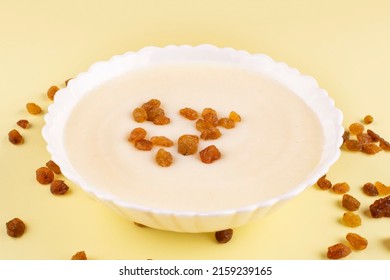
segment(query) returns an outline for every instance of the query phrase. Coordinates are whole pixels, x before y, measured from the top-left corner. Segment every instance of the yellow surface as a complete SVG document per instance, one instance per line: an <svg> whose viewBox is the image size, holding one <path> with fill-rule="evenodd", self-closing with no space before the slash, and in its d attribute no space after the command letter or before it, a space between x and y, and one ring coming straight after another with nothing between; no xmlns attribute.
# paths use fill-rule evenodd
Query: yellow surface
<svg viewBox="0 0 390 280"><path fill-rule="evenodd" d="M283 61L305 73L314 76L343 112L345 125L359 120L366 114L372 114L376 121L370 126L384 137L390 140L390 81L389 76L390 54L390 1L333 1L305 0L301 1L197 0L168 1L132 0L88 1L0 0L0 92L1 96L0 143L0 259L69 259L76 251L85 250L89 259L325 259L328 246L344 241L347 232L356 232L369 240L369 247L362 252L353 251L347 259L390 259L390 218L372 219L367 212L368 206L374 199L364 195L360 188L365 182L380 180L390 185L390 153L383 152L374 156L344 152L328 174L333 183L345 181L351 185L350 193L362 201L362 206L358 212L362 218L363 226L353 229L342 226L340 219L344 211L340 205L341 196L312 187L270 216L235 230L233 239L227 245L216 244L213 233L195 234L173 233L138 227L91 199L76 186L71 184L71 191L63 197L52 196L47 186L42 186L35 181L35 170L50 158L40 133L43 123L43 116L29 116L25 109L26 102L36 102L46 110L50 103L44 94L51 85L63 86L65 80L86 70L95 61L108 59L113 55L136 50L148 45L187 44L195 45L205 43L268 54L276 60ZM15 121L26 117L33 125L27 130L20 129L26 139L22 146L11 145L7 139L8 131L17 127ZM15 217L23 219L27 225L27 231L22 238L12 238L6 235L5 223Z"/></svg>

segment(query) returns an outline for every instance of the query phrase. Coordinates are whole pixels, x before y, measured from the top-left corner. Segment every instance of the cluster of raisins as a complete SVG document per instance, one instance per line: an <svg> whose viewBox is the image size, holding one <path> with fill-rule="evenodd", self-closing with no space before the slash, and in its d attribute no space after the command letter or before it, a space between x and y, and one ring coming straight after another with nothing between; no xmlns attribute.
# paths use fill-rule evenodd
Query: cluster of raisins
<svg viewBox="0 0 390 280"><path fill-rule="evenodd" d="M61 174L60 167L54 162L51 160L46 163L46 166L38 168L36 171L36 179L39 183L44 184L50 184L50 189L51 193L56 195L65 194L69 188L63 180L55 180L55 174ZM25 223L19 218L14 218L6 223L7 234L12 237L19 237L23 235L26 229ZM22 134L16 129L12 129L8 134L8 138L9 142L15 145L24 144L24 138ZM43 111L41 107L37 104L33 102L29 102L25 105L27 112L31 115L40 115ZM51 86L47 91L47 95L48 99L53 101L55 95L60 88L56 86ZM21 119L16 122L16 125L25 130L31 127L31 123L26 119ZM65 82L66 86L70 79Z"/></svg>
<svg viewBox="0 0 390 280"><path fill-rule="evenodd" d="M344 182L332 185L331 181L324 175L317 182L318 187L323 190L331 190L337 194L342 194L341 205L348 211L343 214L341 220L342 224L348 227L353 228L361 226L362 220L360 216L355 212L361 208L361 204L358 199L347 193L350 189L349 185ZM378 181L373 184L369 182L364 184L362 188L363 193L369 196L385 196L374 201L368 208L372 218L390 217L390 187ZM363 250L367 247L368 243L367 239L355 233L348 233L346 237L350 247L342 243L338 243L332 246L328 247L327 257L331 259L339 259L347 256L352 252L351 248L357 250Z"/></svg>
<svg viewBox="0 0 390 280"><path fill-rule="evenodd" d="M371 129L367 129L365 132L365 127L362 123L356 122L351 124L347 130L345 130L343 137L343 144L347 150L352 151L359 151L371 155L377 154L378 152L385 151L390 151L390 143L383 138ZM373 123L373 116L368 115L363 118L363 123L367 125Z"/></svg>
<svg viewBox="0 0 390 280"><path fill-rule="evenodd" d="M222 134L217 126L220 126L229 129L234 128L236 123L241 121L241 117L235 112L231 112L228 118L218 118L217 112L211 108L204 108L200 115L195 109L187 107L179 110L179 114L188 120L195 121L195 128L201 133L198 135L184 134L177 139L177 149L178 153L187 156L192 155L197 153L200 140L211 140L218 139ZM166 116L164 111L161 107L161 101L157 99L152 99L133 110L132 115L135 121L139 123L149 121L157 125L165 125L170 123L170 118ZM132 143L136 149L144 151L150 151L155 146L170 147L175 144L172 140L164 136L154 136L149 139L146 138L147 132L143 127L137 127L132 130L127 140ZM204 163L209 164L221 158L221 153L215 145L211 145L199 152L200 160ZM157 164L163 167L169 167L173 162L173 157L171 153L160 147L155 156L155 160Z"/></svg>
<svg viewBox="0 0 390 280"><path fill-rule="evenodd" d="M359 151L371 155L375 154L381 151L390 151L390 143L385 140L371 129L365 129L365 125L371 124L375 119L370 115L366 115L361 122L353 122L343 134L343 144L347 151ZM341 221L343 225L353 228L362 225L362 218L355 212L360 209L361 204L359 200L347 193L350 189L349 185L344 182L333 185L324 174L317 182L317 186L323 190L328 190L332 189L335 194L343 194L341 202L342 207L348 211L343 214ZM390 187L378 181L374 183L368 182L361 187L364 194L371 197L380 196L386 196L376 200L368 207L372 218L390 217ZM346 238L349 243L350 247L342 243L336 244L328 248L327 257L333 259L337 259L345 257L351 253L351 249L362 250L366 248L368 243L366 239L355 233L348 233Z"/></svg>

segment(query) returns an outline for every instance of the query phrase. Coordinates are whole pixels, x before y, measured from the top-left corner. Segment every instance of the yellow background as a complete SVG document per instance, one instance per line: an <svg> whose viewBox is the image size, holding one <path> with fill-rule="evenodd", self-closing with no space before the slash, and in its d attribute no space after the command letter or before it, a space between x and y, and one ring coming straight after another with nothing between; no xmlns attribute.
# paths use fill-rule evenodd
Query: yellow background
<svg viewBox="0 0 390 280"><path fill-rule="evenodd" d="M334 183L345 181L351 185L350 193L362 201L362 206L359 210L363 223L359 228L351 229L341 224L340 219L344 211L340 205L341 196L312 187L270 216L235 230L233 240L223 245L215 243L213 233L191 234L165 232L147 228L139 228L90 198L76 186L71 184L71 191L63 197L52 196L47 186L42 186L35 181L35 170L50 159L40 132L44 123L43 116L29 116L25 109L26 102L36 102L46 110L50 103L46 96L46 90L52 85L64 86L64 81L84 71L96 61L109 59L113 55L136 50L149 45L186 44L195 45L206 43L248 50L253 53L264 53L316 78L322 88L327 90L344 114L344 126L359 120L366 114L373 114L375 121L370 128L390 140L390 77L390 1L371 1L305 0L300 1L200 0L176 0L44 1L0 0L0 93L1 97L0 142L0 259L69 259L76 251L85 250L90 259L325 259L328 246L344 241L347 232L356 232L369 240L369 247L362 252L353 251L347 259L390 259L390 218L372 219L367 212L368 206L374 199L364 195L360 189L364 183L378 180L390 185L390 152L370 156L343 151L339 160L331 168L327 176ZM16 127L15 121L26 117L33 125L27 130L19 129L25 137L25 143L19 147L8 143L7 132ZM6 235L5 223L15 217L23 219L27 225L27 232L20 238L12 238Z"/></svg>

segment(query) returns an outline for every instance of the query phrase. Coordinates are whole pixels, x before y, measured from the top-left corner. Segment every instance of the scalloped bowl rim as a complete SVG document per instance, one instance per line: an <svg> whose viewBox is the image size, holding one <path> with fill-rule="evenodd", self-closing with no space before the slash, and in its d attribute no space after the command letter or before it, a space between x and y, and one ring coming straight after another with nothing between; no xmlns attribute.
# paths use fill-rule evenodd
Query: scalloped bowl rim
<svg viewBox="0 0 390 280"><path fill-rule="evenodd" d="M63 175L82 189L129 219L160 229L183 232L198 232L213 231L225 228L241 226L266 213L273 206L289 199L299 194L309 186L313 185L317 179L327 172L332 164L336 162L340 155L340 147L342 143L342 135L344 131L342 125L342 112L334 106L334 102L325 90L321 88L313 77L301 74L297 69L290 67L285 63L275 61L270 57L264 54L251 54L243 50L236 50L232 48L220 48L207 44L195 46L183 45L179 46L171 45L164 47L149 46L135 52L130 51L121 55L117 55L106 61L100 61L91 65L89 69L70 81L66 87L58 91L52 104L48 107L48 112L45 116L45 124L42 130L43 137L47 144L47 149L56 163L60 165ZM284 194L271 199L237 209L230 209L207 212L180 211L156 209L140 205L131 204L109 194L95 189L81 178L68 159L62 142L64 125L73 105L77 104L77 99L73 98L75 93L79 96L102 83L134 69L156 64L182 63L185 62L210 62L225 63L260 72L280 82L307 101L317 115L322 125L326 127L324 150L319 164L307 179ZM134 65L129 65L131 61Z"/></svg>

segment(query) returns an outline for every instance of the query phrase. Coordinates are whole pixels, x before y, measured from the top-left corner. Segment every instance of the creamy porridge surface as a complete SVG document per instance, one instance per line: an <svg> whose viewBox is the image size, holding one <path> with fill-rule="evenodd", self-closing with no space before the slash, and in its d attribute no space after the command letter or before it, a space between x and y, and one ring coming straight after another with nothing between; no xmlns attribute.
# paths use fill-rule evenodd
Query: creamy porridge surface
<svg viewBox="0 0 390 280"><path fill-rule="evenodd" d="M316 116L300 98L279 83L256 73L237 68L217 65L195 65L158 66L132 72L105 83L89 92L74 109L66 125L65 144L69 159L84 181L102 191L106 191L131 204L163 209L191 211L214 211L254 204L284 193L304 180L320 161L324 134ZM222 154L221 159L211 164L204 164L199 159L199 155L185 156L178 154L176 141L183 134L200 134L195 128L195 122L186 119L179 115L179 109L189 106L199 112L206 107L214 108L220 117L227 117L231 111L237 111L243 119L231 130L220 128L223 136L216 140L200 140L199 151L211 144L217 145ZM148 131L147 137L163 135L173 140L175 145L166 149L172 153L175 162L165 169L155 164L154 157L159 147L155 147L150 151L138 151L127 140L130 130L141 126ZM157 126L150 122L136 123L131 116L132 110L153 98L159 99L166 114L171 120L169 125Z"/></svg>

